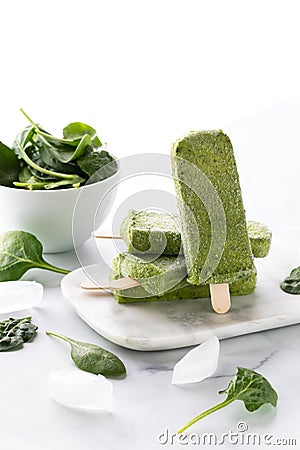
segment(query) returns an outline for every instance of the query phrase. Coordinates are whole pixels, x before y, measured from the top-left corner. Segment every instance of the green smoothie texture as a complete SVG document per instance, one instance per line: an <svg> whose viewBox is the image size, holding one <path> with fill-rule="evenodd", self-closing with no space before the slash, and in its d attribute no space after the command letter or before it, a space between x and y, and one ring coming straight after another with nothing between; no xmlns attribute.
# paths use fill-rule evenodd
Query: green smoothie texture
<svg viewBox="0 0 300 450"><path fill-rule="evenodd" d="M127 250L131 253L146 252L153 254L178 255L181 250L181 237L177 219L176 217L164 212L145 210L138 211L134 210L130 210L128 214L121 224L120 229L120 233L127 246Z"/></svg>
<svg viewBox="0 0 300 450"><path fill-rule="evenodd" d="M118 303L123 303L148 302L165 301L169 301L185 299L204 298L209 298L209 284L199 285L191 285L185 277L175 286L171 289L158 295L153 295L141 285L127 290L114 290L113 294ZM239 296L251 294L255 290L256 282L256 276L254 272L249 275L242 277L230 285L230 292L232 296ZM131 255L123 253L116 256L112 261L111 279L118 279L127 276L132 272L128 270L128 259ZM168 271L168 267L172 266L174 262L174 257L164 257L160 256L154 263L150 262L149 272L145 270L145 260L141 261L142 266L141 270L143 274L148 273L152 274L156 271L153 266L157 266L158 270Z"/></svg>
<svg viewBox="0 0 300 450"><path fill-rule="evenodd" d="M234 283L239 280L255 276L256 272L251 251L239 178L232 146L229 137L220 130L215 131L198 131L192 132L174 142L171 152L173 175L178 200L178 204L181 220L181 233L188 272L188 282L198 285L203 283L203 277L207 284L216 283ZM216 238L212 231L212 223L218 223L220 214L214 211L214 204L222 204L222 210L221 220L226 231L224 245L218 247L212 258L208 260L211 245ZM208 180L213 190L215 198L211 197L212 211L209 216L207 208L210 200L210 191L202 179ZM196 224L196 229L191 226L191 216ZM202 270L205 265L206 271L203 275ZM203 199L206 194L206 206ZM188 184L190 179L192 182L192 186ZM198 178L195 173L199 174Z"/></svg>
<svg viewBox="0 0 300 450"><path fill-rule="evenodd" d="M272 233L270 229L265 225L255 221L248 221L247 224L250 241L252 252L254 257L258 258L262 258L266 257L270 249L272 237Z"/></svg>
<svg viewBox="0 0 300 450"><path fill-rule="evenodd" d="M187 272L184 256L165 256L157 257L152 255L141 258L135 255L127 253L121 253L113 263L113 270L116 270L117 265L120 268L116 271L123 274L121 275L125 277L130 277L138 281L141 285L149 294L160 295L169 290L185 279Z"/></svg>
<svg viewBox="0 0 300 450"><path fill-rule="evenodd" d="M121 224L120 231L121 236L127 245L127 251L131 253L148 252L148 253L168 255L177 255L182 252L181 233L179 227L179 218L175 215L173 216L167 213L150 210L143 210L139 211L131 209ZM255 258L261 258L266 257L270 248L272 234L269 228L264 224L254 221L247 221L247 229L252 253ZM166 245L162 253L155 249L162 249L163 237L164 233ZM150 241L151 239L152 245L152 249Z"/></svg>

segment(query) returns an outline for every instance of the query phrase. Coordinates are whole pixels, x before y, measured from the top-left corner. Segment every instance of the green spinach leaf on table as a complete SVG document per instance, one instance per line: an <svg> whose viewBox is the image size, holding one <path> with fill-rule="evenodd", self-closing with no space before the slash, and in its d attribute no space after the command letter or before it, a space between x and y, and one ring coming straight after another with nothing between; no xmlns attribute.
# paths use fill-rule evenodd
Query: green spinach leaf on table
<svg viewBox="0 0 300 450"><path fill-rule="evenodd" d="M227 398L222 402L215 406L201 413L182 427L178 432L178 434L182 434L187 429L198 421L215 412L227 406L235 400L239 400L243 401L245 406L248 411L252 412L258 409L265 404L271 404L274 408L277 405L278 395L266 378L265 378L260 374L254 371L244 368L238 367L238 371L225 390L218 392L221 394L227 394Z"/></svg>
<svg viewBox="0 0 300 450"><path fill-rule="evenodd" d="M126 369L123 363L116 355L96 345L78 341L56 333L50 332L46 332L46 334L59 338L70 344L71 348L71 356L74 362L79 369L98 375L98 373L110 378L118 378L126 376Z"/></svg>
<svg viewBox="0 0 300 450"><path fill-rule="evenodd" d="M300 267L297 267L291 271L290 275L283 280L280 285L281 288L284 292L295 295L300 294Z"/></svg>
<svg viewBox="0 0 300 450"><path fill-rule="evenodd" d="M33 339L36 334L37 326L31 323L32 317L27 317L19 319L10 318L1 322L0 323L0 352L8 351L20 348L21 344L28 342Z"/></svg>
<svg viewBox="0 0 300 450"><path fill-rule="evenodd" d="M65 269L59 268L48 263L44 260L42 255L43 249L42 245L36 237L30 233L18 230L16 231L7 231L0 234L0 282L5 281L12 281L20 279L29 269L38 268L64 274L70 273Z"/></svg>

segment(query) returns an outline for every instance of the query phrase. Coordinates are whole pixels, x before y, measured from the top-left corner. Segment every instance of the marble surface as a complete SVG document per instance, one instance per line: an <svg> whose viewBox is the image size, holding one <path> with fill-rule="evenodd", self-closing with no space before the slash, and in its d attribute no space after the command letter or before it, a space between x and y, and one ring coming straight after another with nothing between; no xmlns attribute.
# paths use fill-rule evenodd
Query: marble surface
<svg viewBox="0 0 300 450"><path fill-rule="evenodd" d="M298 323L300 322L300 298L285 293L279 287L280 282L289 272L295 261L300 261L300 240L300 230L296 232L277 232L273 237L270 253L266 258L254 260L258 271L258 280L255 292L250 295L239 297L232 297L232 308L226 315L219 315L213 312L209 299L198 299L152 303L118 304L109 293L103 292L86 291L79 288L81 282L91 279L97 281L108 279L108 267L104 264L97 264L73 271L63 279L61 285L63 294L71 303L81 318L104 337L115 343L128 348L141 351L162 350L198 344L215 335L220 339L236 336Z"/></svg>
<svg viewBox="0 0 300 450"><path fill-rule="evenodd" d="M21 439L24 450L49 450L54 448L58 450L81 450L85 448L109 450L157 450L165 448L194 448L195 433L202 439L202 433L214 433L220 443L223 433L238 433L239 445L232 445L228 440L219 448L270 448L269 442L259 445L242 445L242 437L258 433L262 443L264 434L272 435L272 443L277 439L296 439L300 444L300 432L297 424L300 416L299 387L300 360L299 355L300 324L227 339L221 341L219 370L210 378L188 387L171 386L172 371L175 364L187 352L189 348L151 352L136 351L124 348L110 342L91 329L76 313L73 307L63 296L60 290L61 275L34 270L26 276L33 277L46 286L44 299L38 307L13 314L18 317L32 315L33 321L39 325L38 335L33 343L26 345L22 351L1 354L0 382L1 386L1 440L8 443L4 450L16 449ZM116 353L126 364L128 375L124 380L113 380L114 392L113 413L85 413L69 410L50 400L46 393L48 378L52 370L74 368L67 344L45 335L46 330L59 332L80 340L95 343ZM224 397L217 392L226 387L239 365L256 370L267 377L279 394L278 409L264 407L256 413L248 413L240 402L230 405L227 409L210 416L190 430L188 444L180 443L171 437L181 425L203 410L217 403ZM77 260L73 253L48 256L49 261L73 269L77 266ZM237 431L245 426L249 427L246 432ZM293 444L284 448L297 448Z"/></svg>
<svg viewBox="0 0 300 450"><path fill-rule="evenodd" d="M216 373L210 378L189 387L171 386L172 371L175 364L187 352L188 348L148 352L136 351L119 346L100 336L79 317L74 308L63 296L60 289L61 275L39 271L30 271L25 279L34 279L45 286L45 294L41 303L33 309L14 313L15 318L31 315L39 327L37 338L20 351L1 354L0 384L1 388L0 427L1 450L17 450L22 445L22 450L121 450L146 450L198 448L193 442L204 433L214 433L219 443L223 434L234 433L221 445L203 445L202 448L219 447L223 449L298 448L300 444L300 432L298 424L300 415L299 359L300 325L293 325L221 340L220 362ZM289 231L294 228L300 229L299 196L299 143L298 136L300 103L287 102L228 128L235 146L248 217L267 223L273 230L280 229ZM47 395L47 381L52 370L74 368L67 344L45 335L46 330L59 332L80 340L95 343L116 353L126 364L128 375L124 380L113 380L114 392L114 404L112 414L90 414L69 410L50 400ZM239 401L210 416L190 429L190 441L181 443L171 437L178 428L202 411L214 405L224 398L217 391L226 388L238 365L256 370L266 376L279 394L278 408L265 407L254 413L247 412ZM74 253L47 256L49 262L74 270L80 266ZM281 253L278 265L292 263L290 269L300 263L296 254L299 242L295 240L295 244ZM88 247L80 260L93 265L97 260L91 260ZM261 440L260 445L253 443L254 435ZM8 316L2 314L1 321ZM249 438L249 445L243 444Z"/></svg>

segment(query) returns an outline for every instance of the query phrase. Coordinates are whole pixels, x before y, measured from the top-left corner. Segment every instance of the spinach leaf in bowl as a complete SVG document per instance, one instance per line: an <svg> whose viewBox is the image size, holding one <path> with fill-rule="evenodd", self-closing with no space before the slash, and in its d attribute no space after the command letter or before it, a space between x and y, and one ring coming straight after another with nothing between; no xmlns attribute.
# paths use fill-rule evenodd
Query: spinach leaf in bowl
<svg viewBox="0 0 300 450"><path fill-rule="evenodd" d="M92 145L94 147L100 147L103 145L102 144L99 138L98 138L96 130L90 126L85 124L81 122L73 122L66 126L63 130L63 135L64 139L67 139L75 141L78 139L80 140L84 135L89 135L91 139Z"/></svg>
<svg viewBox="0 0 300 450"><path fill-rule="evenodd" d="M17 179L19 172L20 168L20 164L18 159L13 150L8 147L1 142L0 143L0 184L9 187L13 187L13 182Z"/></svg>
<svg viewBox="0 0 300 450"><path fill-rule="evenodd" d="M78 165L82 170L84 172L91 177L93 183L108 178L116 173L118 169L118 166L116 161L107 151L103 150L99 151L95 151L91 149L86 155L78 159Z"/></svg>
<svg viewBox="0 0 300 450"><path fill-rule="evenodd" d="M42 127L36 123L21 109L30 124L17 134L11 149L3 144L0 145L0 184L11 187L31 189L54 189L78 187L87 183L91 184L105 179L117 172L118 166L115 158L105 151L95 129L88 125L81 122L73 122L63 128L63 138L58 138L52 135Z"/></svg>

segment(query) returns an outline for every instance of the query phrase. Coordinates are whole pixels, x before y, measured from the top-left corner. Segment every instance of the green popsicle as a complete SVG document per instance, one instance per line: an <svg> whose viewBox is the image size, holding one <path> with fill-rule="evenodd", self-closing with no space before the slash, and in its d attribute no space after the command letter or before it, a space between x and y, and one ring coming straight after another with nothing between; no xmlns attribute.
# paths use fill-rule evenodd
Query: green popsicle
<svg viewBox="0 0 300 450"><path fill-rule="evenodd" d="M121 224L120 229L120 234L122 238L126 243L128 252L137 254L147 252L147 253L169 255L177 255L182 252L181 241L181 236L179 226L179 217L166 212L154 210L141 210L139 211L131 209ZM261 223L252 221L247 221L247 227L252 253L255 258L262 258L267 256L271 243L271 231L267 226Z"/></svg>
<svg viewBox="0 0 300 450"><path fill-rule="evenodd" d="M129 277L137 280L146 291L150 294L159 295L173 288L186 277L187 271L184 256L165 256L157 257L153 255L141 258L135 255L128 253L123 253L114 259L113 268L115 272L118 263L119 267L118 272L122 273L123 277Z"/></svg>
<svg viewBox="0 0 300 450"><path fill-rule="evenodd" d="M192 284L212 284L233 283L241 278L250 277L256 273L248 235L245 214L237 169L232 146L229 138L221 130L216 131L203 131L191 132L174 143L171 152L173 175L176 189L181 220L181 232L185 257L188 269L188 281Z"/></svg>
<svg viewBox="0 0 300 450"><path fill-rule="evenodd" d="M258 258L262 258L266 257L270 249L271 242L272 236L271 230L265 225L255 221L248 221L247 224L249 238L252 251L254 257Z"/></svg>
<svg viewBox="0 0 300 450"><path fill-rule="evenodd" d="M127 253L123 253L116 256L112 263L111 279L117 279L129 276L139 281L142 285L136 287L124 290L113 291L114 296L119 303L148 302L200 298L209 298L209 285L191 285L185 277L170 289L157 295L157 287L154 281L157 275L170 274L174 271L176 257L172 256L162 256L151 262L141 258L135 257L133 260L131 255ZM239 279L230 285L230 293L234 296L248 295L254 291L256 283L256 273L252 273ZM184 264L184 258L179 257L180 264ZM152 283L152 293L151 295L150 287Z"/></svg>
<svg viewBox="0 0 300 450"><path fill-rule="evenodd" d="M179 218L170 214L164 212L153 210L144 210L138 211L131 209L121 224L120 229L120 234L127 246L127 251L131 253L146 252L153 254L176 255L180 253L181 249L181 238L179 226Z"/></svg>

